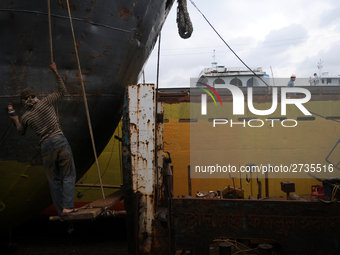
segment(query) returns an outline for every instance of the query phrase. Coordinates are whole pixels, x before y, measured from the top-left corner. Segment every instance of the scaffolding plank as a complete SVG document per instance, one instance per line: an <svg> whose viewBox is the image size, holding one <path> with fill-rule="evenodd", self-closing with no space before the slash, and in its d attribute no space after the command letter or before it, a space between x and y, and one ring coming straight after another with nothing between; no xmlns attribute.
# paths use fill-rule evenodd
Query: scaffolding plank
<svg viewBox="0 0 340 255"><path fill-rule="evenodd" d="M86 208L88 209L83 208L79 208L78 211L79 212L74 212L69 214L65 216L63 216L63 219L66 220L70 221L71 220L89 220L94 219L99 215L102 213L103 209L101 208Z"/></svg>
<svg viewBox="0 0 340 255"><path fill-rule="evenodd" d="M78 183L74 186L79 187L101 187L101 185L99 184L82 183L81 183ZM103 184L103 186L102 184L103 188L121 189L122 187L122 185L115 185Z"/></svg>
<svg viewBox="0 0 340 255"><path fill-rule="evenodd" d="M94 219L98 216L104 211L105 207L103 199L99 199L99 200L94 201L80 208L79 207L77 212L73 212L63 216L63 219L68 221L73 220L89 220ZM106 197L105 198L107 208L111 207L119 202L123 199L123 194L124 194L123 190L120 190L116 192L111 194ZM53 216L49 218L51 219L49 220L60 220L59 216Z"/></svg>

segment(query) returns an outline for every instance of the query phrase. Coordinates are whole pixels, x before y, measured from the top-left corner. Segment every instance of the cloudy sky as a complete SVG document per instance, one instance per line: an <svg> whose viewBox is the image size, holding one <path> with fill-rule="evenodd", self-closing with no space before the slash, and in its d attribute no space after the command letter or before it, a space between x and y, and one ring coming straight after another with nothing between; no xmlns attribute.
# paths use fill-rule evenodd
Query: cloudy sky
<svg viewBox="0 0 340 255"><path fill-rule="evenodd" d="M251 0L192 0L223 38L247 65L251 67L262 67L272 78L272 73L275 78L284 78L294 74L299 78L307 78L319 72L317 65L321 58L323 62L323 71L340 74L340 0L261 0L257 1ZM238 60L217 35L193 5L187 0L188 9L194 29L192 36L188 39L183 39L179 37L176 20L177 0L175 3L164 25L161 35L161 46L159 87L184 87L189 86L190 78L196 78L202 69L211 66L215 49L215 61L227 67L243 67L242 63ZM156 83L157 57L158 41L144 69L147 83Z"/></svg>

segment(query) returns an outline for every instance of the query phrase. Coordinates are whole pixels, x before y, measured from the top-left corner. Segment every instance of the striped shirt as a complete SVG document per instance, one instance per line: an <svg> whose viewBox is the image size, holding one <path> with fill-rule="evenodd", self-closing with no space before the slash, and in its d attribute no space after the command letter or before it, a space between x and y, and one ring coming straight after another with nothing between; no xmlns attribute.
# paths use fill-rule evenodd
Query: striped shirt
<svg viewBox="0 0 340 255"><path fill-rule="evenodd" d="M43 99L38 101L33 107L25 112L22 117L20 122L21 126L17 126L18 130L24 135L28 126L39 136L40 143L46 139L55 135L59 134L63 134L60 125L58 118L53 105L57 100L63 97L66 93L66 88L64 83L62 79L59 74L56 75L58 86L58 92L55 92L47 96Z"/></svg>

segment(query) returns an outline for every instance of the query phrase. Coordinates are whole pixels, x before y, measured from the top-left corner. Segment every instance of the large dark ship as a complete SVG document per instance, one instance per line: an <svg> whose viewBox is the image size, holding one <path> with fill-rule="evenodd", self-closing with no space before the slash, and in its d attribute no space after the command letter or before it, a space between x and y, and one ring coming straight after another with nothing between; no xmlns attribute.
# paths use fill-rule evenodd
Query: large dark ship
<svg viewBox="0 0 340 255"><path fill-rule="evenodd" d="M19 134L9 119L6 106L12 104L17 114L21 116L20 90L30 87L35 88L41 98L54 91L54 77L48 67L51 60L51 49L60 74L64 80L67 88L67 94L56 106L63 132L69 141L73 151L78 179L85 173L94 162L94 154L92 148L83 97L68 9L66 0L50 0L50 20L48 13L48 1L10 0L0 0L0 32L1 36L0 57L0 100L2 107L0 114L1 121L0 130L0 230L6 231L25 221L51 204L49 189L42 164L38 139L30 128L24 137ZM98 155L103 150L110 139L121 117L125 86L132 84L136 84L142 69L154 46L163 24L175 0L145 0L141 1L119 0L114 1L110 0L70 0L69 4L75 36L92 124L93 132ZM52 48L50 42L50 33L52 37ZM49 27L49 19L51 23L51 31Z"/></svg>

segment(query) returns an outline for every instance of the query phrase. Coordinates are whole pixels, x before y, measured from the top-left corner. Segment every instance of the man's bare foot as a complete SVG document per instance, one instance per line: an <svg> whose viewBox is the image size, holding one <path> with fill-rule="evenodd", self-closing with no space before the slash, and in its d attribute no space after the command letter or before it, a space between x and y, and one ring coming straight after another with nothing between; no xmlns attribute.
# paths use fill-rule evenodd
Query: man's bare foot
<svg viewBox="0 0 340 255"><path fill-rule="evenodd" d="M64 208L62 212L62 215L65 215L73 212L77 212L79 210L72 208L74 209L68 209Z"/></svg>

